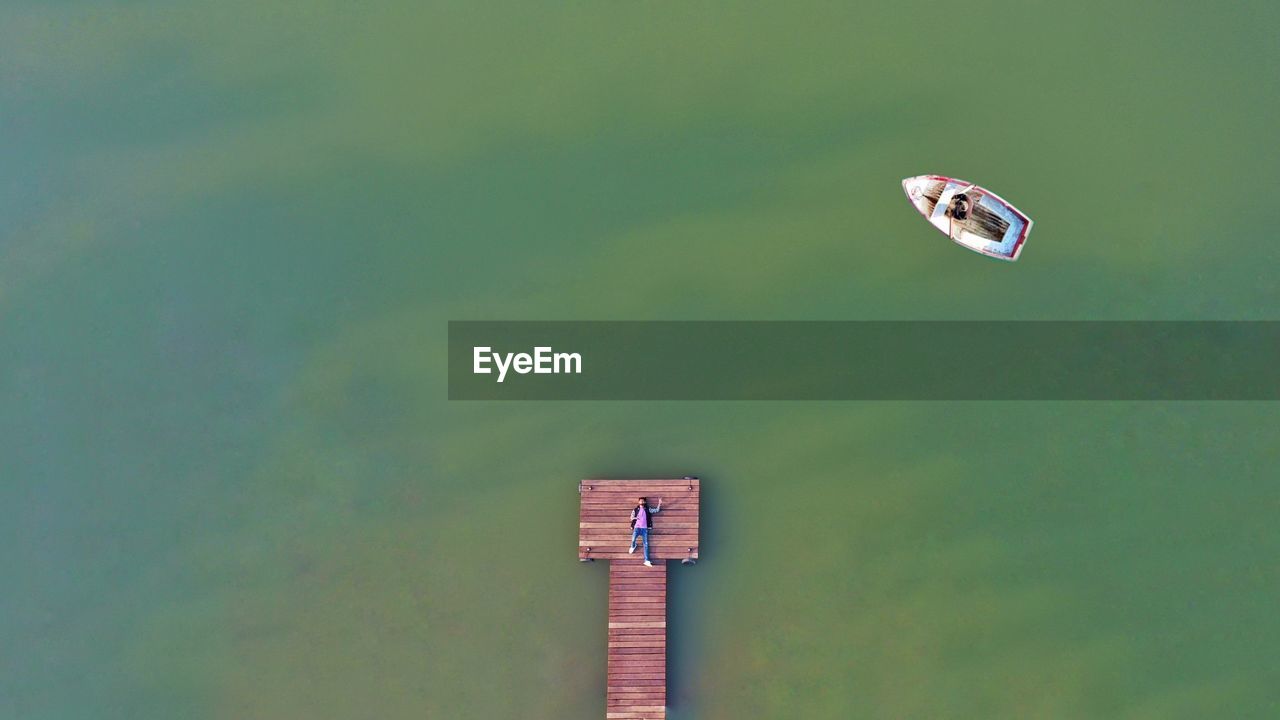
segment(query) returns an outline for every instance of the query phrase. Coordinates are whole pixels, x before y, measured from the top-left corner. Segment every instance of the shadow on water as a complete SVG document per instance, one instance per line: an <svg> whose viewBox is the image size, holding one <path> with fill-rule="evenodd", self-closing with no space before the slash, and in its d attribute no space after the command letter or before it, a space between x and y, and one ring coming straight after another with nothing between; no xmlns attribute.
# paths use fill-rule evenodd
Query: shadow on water
<svg viewBox="0 0 1280 720"><path fill-rule="evenodd" d="M673 563L669 569L668 589L667 638L667 696L668 718L697 717L699 708L697 689L701 684L695 678L699 668L704 667L705 646L703 642L699 615L707 611L709 604L701 600L706 597L707 580L706 551L711 548L713 564L715 549L727 547L721 540L717 500L719 493L718 485L699 475L701 481L699 521L699 561L693 565Z"/></svg>

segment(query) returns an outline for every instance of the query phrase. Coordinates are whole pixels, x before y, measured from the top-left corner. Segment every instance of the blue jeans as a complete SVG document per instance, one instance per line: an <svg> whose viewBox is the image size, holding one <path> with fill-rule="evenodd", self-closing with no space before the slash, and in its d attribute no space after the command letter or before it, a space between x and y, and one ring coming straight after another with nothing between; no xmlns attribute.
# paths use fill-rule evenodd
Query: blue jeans
<svg viewBox="0 0 1280 720"><path fill-rule="evenodd" d="M650 562L649 549L649 528L634 528L631 543L631 547L634 551L637 542L637 538L643 538L643 543L644 561Z"/></svg>

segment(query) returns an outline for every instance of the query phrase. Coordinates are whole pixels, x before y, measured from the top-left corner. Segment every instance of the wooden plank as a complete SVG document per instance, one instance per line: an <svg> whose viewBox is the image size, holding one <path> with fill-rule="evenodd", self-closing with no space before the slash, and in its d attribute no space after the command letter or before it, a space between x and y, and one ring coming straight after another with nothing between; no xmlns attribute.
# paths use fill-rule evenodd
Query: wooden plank
<svg viewBox="0 0 1280 720"><path fill-rule="evenodd" d="M629 536L632 529L630 523L630 510L626 508L589 506L580 508L579 520L581 529L588 529L602 525L584 525L584 523L600 523L609 530L620 530ZM683 529L696 529L698 525L698 510L692 509L674 509L651 515L653 528L672 527Z"/></svg>
<svg viewBox="0 0 1280 720"><path fill-rule="evenodd" d="M657 548L669 549L679 547L688 548L699 544L698 538L694 536L674 535L652 535L649 539L649 545L651 553ZM631 545L629 538L620 538L594 537L581 539L578 547L609 548L619 548L625 552L629 552ZM643 540L638 540L635 551L638 558L642 560Z"/></svg>
<svg viewBox="0 0 1280 720"><path fill-rule="evenodd" d="M580 504L583 509L593 511L626 510L629 518L630 511L638 505L637 497L629 493L583 493L580 497ZM655 495L649 498L650 511L656 516L672 511L682 510L687 511L698 507L700 498L698 493L684 493L676 496L666 495ZM661 500L661 508L656 507Z"/></svg>
<svg viewBox="0 0 1280 720"><path fill-rule="evenodd" d="M584 560L595 560L615 562L625 562L630 559L634 559L634 556L629 556L625 551L617 552L598 552L594 550L588 552L584 549L579 553L579 557ZM683 560L689 557L695 560L699 558L696 550L692 553L671 554L667 556L655 554L653 556L655 564L672 560Z"/></svg>
<svg viewBox="0 0 1280 720"><path fill-rule="evenodd" d="M615 552L600 552L594 551L588 552L584 551L579 553L580 558L586 560L617 561L625 561L629 558L634 559L633 556L629 556L625 551ZM667 556L657 555L653 555L655 563L659 561L682 560L688 558L696 560L700 557L696 549L691 553L670 554Z"/></svg>
<svg viewBox="0 0 1280 720"><path fill-rule="evenodd" d="M699 544L699 538L682 535L667 535L657 534L649 536L649 546L651 551L659 545L669 548L679 546L693 546ZM626 552L631 546L630 534L625 537L592 537L579 540L579 547L621 548ZM638 538L636 546L636 553L642 552L643 541Z"/></svg>
<svg viewBox="0 0 1280 720"><path fill-rule="evenodd" d="M579 484L579 492L631 492L639 489L642 496L645 490L654 488L666 491L677 491L696 492L700 490L700 481L690 480L654 479L656 480L582 480Z"/></svg>
<svg viewBox="0 0 1280 720"><path fill-rule="evenodd" d="M589 537L602 537L612 540L629 543L633 532L627 523L604 523L586 522L580 524L580 538ZM651 528L649 533L651 542L660 537L668 537L685 534L698 534L699 528L696 523L667 523Z"/></svg>
<svg viewBox="0 0 1280 720"><path fill-rule="evenodd" d="M629 511L637 505L638 497L648 497L651 508L656 509L660 500L662 506L658 514L672 510L678 510L688 509L699 505L700 493L684 493L672 494L657 492L646 495L642 493L601 493L593 491L580 493L580 502L588 505L625 508Z"/></svg>
<svg viewBox="0 0 1280 720"><path fill-rule="evenodd" d="M629 541L634 531L624 513L620 520L616 514L611 515L589 516L583 517L580 521L580 535L585 536L589 534L601 534L611 537L620 537ZM686 517L677 518L673 516L653 516L653 523L650 528L652 537L655 531L660 532L670 530L695 533L700 529L696 520L696 515L691 514ZM601 523L607 523L603 528Z"/></svg>
<svg viewBox="0 0 1280 720"><path fill-rule="evenodd" d="M660 499L662 506L658 514L664 513L670 510L687 510L700 504L700 493L688 493L670 494L657 492L646 495L642 493L601 493L592 491L580 493L580 502L594 506L606 506L616 508L625 508L629 511L637 505L637 501L640 496L648 497L651 508L656 508Z"/></svg>
<svg viewBox="0 0 1280 720"><path fill-rule="evenodd" d="M676 540L655 538L650 540L649 547L650 555L657 553L663 553L666 559L677 559L693 549L697 549L698 543L690 540ZM580 550L586 551L589 547L591 552L616 552L625 555L631 555L638 565L643 563L643 547L638 545L634 553L630 553L630 544L616 544L597 542L588 542L579 545Z"/></svg>
<svg viewBox="0 0 1280 720"><path fill-rule="evenodd" d="M635 502L581 502L577 508L577 515L598 515L607 520L625 520L631 524L631 511L635 506ZM679 515L689 518L696 518L701 503L691 501L668 507L666 502L662 502L662 510L652 513L654 520L674 518Z"/></svg>
<svg viewBox="0 0 1280 720"><path fill-rule="evenodd" d="M639 495L644 495L646 491L653 489L669 492L698 492L700 488L700 481L694 481L660 479L662 480L638 480L620 481L582 480L579 484L579 491L584 493L593 492L599 493L608 492L626 493L635 491L639 491Z"/></svg>
<svg viewBox="0 0 1280 720"><path fill-rule="evenodd" d="M623 537L629 541L633 531L625 515L621 520L615 516L602 521L592 520L579 521L580 536L589 533L603 534L612 537ZM667 517L654 516L654 526L650 528L651 536L655 532L677 531L682 532L698 532L699 524L694 517L679 519Z"/></svg>
<svg viewBox="0 0 1280 720"><path fill-rule="evenodd" d="M594 513L580 516L580 531L592 531L600 529L583 523L609 523L610 527L604 529L611 535L616 533L630 540L632 529L628 519L630 515L617 513L601 514ZM691 513L681 516L664 514L653 516L654 523L651 530L667 529L688 530L698 530L696 513Z"/></svg>
<svg viewBox="0 0 1280 720"><path fill-rule="evenodd" d="M624 517L629 519L631 510L635 508L637 504L636 499L630 496L620 494L616 497L604 497L585 494L580 498L580 512L616 512L625 511ZM657 509L657 497L650 500L651 514L658 518L669 512L692 511L700 505L698 495L693 495L688 497L678 498L669 498L662 496L662 509Z"/></svg>
<svg viewBox="0 0 1280 720"><path fill-rule="evenodd" d="M700 495L700 490L696 487L692 490L682 487L657 484L653 485L638 483L628 488L615 490L604 490L580 486L579 492L581 499L614 500L633 506L639 497L647 497L652 505L656 505L659 499L662 499L664 508L668 502L678 498L692 498L696 500Z"/></svg>
<svg viewBox="0 0 1280 720"><path fill-rule="evenodd" d="M620 544L629 544L633 535L633 530L625 524L620 527L605 528L591 527L579 527L579 539L596 538ZM681 535L692 535L696 537L699 532L699 527L673 527L660 524L650 528L649 536L651 543L656 539Z"/></svg>
<svg viewBox="0 0 1280 720"><path fill-rule="evenodd" d="M626 507L585 506L580 509L579 519L581 523L609 523L616 526L620 525L622 530L630 534L630 509ZM692 523L696 525L698 520L698 511L694 509L684 509L675 508L651 515L654 527L661 527L669 523Z"/></svg>
<svg viewBox="0 0 1280 720"><path fill-rule="evenodd" d="M596 500L584 495L580 499L580 514L589 513L612 513L616 517L619 513L624 518L629 520L631 511L636 505L635 499L628 496L622 496L615 501L607 502ZM664 516L668 514L695 513L700 505L699 499L695 496L684 500L672 502L664 499L661 510L652 514L655 518ZM656 500L651 500L651 506L656 507Z"/></svg>
<svg viewBox="0 0 1280 720"><path fill-rule="evenodd" d="M625 562L629 560L640 562L640 558L636 555L629 554L626 548L601 548L593 546L579 548L579 557L586 559L608 560ZM650 556L655 561L682 560L688 557L696 560L699 556L699 551L696 546L689 550L689 546L679 545L674 548L655 548L651 546Z"/></svg>
<svg viewBox="0 0 1280 720"><path fill-rule="evenodd" d="M683 545L687 547L698 544L698 538L696 534L682 535L650 535L649 540L650 553L661 543L665 548L669 548ZM579 547L623 547L629 551L630 545L629 539L619 544L618 538L602 537L587 537L579 540ZM643 540L638 540L636 544L636 553L643 554Z"/></svg>
<svg viewBox="0 0 1280 720"><path fill-rule="evenodd" d="M619 613L614 618L614 623L666 623L666 617L660 612L627 612L624 614Z"/></svg>
<svg viewBox="0 0 1280 720"><path fill-rule="evenodd" d="M629 510L583 508L579 518L579 529L585 531L604 529L610 534L622 533L629 539L632 532ZM690 530L696 531L698 527L696 510L678 512L652 514L650 530L665 529Z"/></svg>
<svg viewBox="0 0 1280 720"><path fill-rule="evenodd" d="M594 495L587 493L580 496L580 512L611 512L626 511L624 517L629 518L631 510L637 506L637 499L629 494ZM656 496L650 498L651 513L657 518L667 513L680 511L687 512L694 510L700 506L698 493L678 497ZM661 508L657 509L658 499L661 499Z"/></svg>
<svg viewBox="0 0 1280 720"><path fill-rule="evenodd" d="M629 495L620 495L606 498L585 494L580 497L580 512L625 512L623 516L629 519L631 510L637 505L636 498ZM655 517L660 517L668 513L691 512L697 509L700 505L699 498L696 494L688 497L677 499L662 498L662 508L656 512L652 513ZM657 496L650 500L650 507L656 509Z"/></svg>
<svg viewBox="0 0 1280 720"><path fill-rule="evenodd" d="M670 487L700 487L700 482L697 478L683 479L665 478L667 479L584 479L580 481L580 487L593 489L624 489L641 486Z"/></svg>

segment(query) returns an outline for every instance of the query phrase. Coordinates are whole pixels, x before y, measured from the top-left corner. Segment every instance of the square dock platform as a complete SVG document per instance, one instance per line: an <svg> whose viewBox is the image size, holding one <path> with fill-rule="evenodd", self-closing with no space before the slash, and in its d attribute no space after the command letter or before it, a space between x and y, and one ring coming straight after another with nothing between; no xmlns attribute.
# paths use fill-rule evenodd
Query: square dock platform
<svg viewBox="0 0 1280 720"><path fill-rule="evenodd" d="M630 514L640 496L647 497L651 507L656 507L661 500L661 511L653 515L653 527L650 531L650 555L655 562L669 560L697 560L699 548L699 507L700 481L696 479L580 480L579 560L634 560L640 563L640 549L633 555L628 553L631 537Z"/></svg>

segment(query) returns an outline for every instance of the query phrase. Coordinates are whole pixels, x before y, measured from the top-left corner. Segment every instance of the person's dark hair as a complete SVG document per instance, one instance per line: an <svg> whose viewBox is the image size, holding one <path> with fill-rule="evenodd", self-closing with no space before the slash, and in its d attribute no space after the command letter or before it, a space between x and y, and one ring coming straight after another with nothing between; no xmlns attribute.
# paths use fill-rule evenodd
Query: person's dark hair
<svg viewBox="0 0 1280 720"><path fill-rule="evenodd" d="M638 499L638 503L648 504L647 503L647 497L639 497Z"/></svg>

